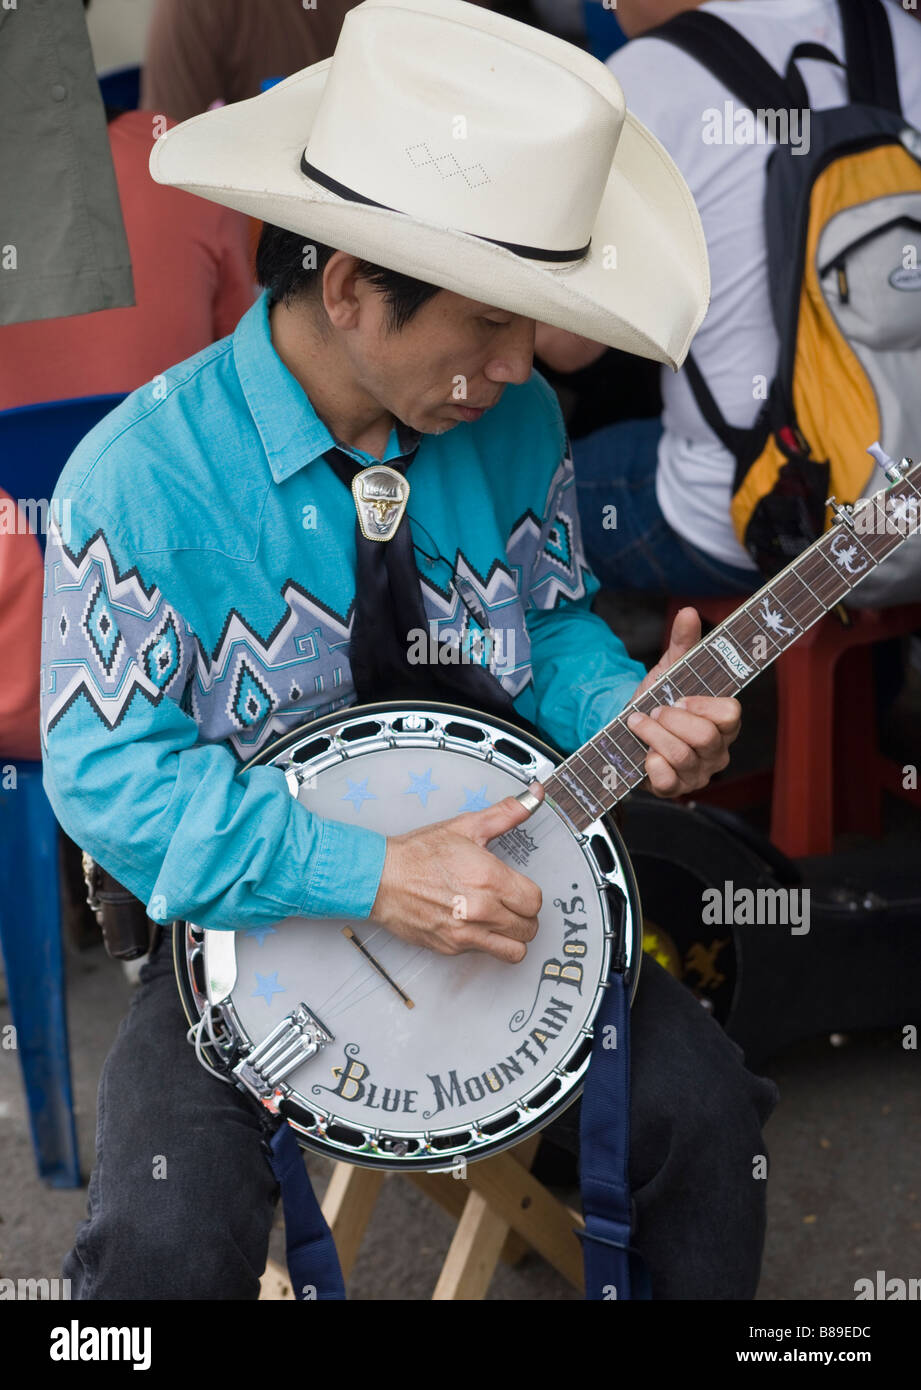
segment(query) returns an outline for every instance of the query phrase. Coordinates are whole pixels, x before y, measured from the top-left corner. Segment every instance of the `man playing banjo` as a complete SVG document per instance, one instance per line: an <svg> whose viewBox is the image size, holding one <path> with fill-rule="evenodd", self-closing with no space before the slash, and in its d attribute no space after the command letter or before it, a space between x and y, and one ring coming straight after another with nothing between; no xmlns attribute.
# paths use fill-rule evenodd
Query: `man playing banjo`
<svg viewBox="0 0 921 1390"><path fill-rule="evenodd" d="M152 177L263 219L257 266L263 293L232 334L133 393L79 444L57 487L70 500L70 530L48 547L41 705L46 789L65 831L139 898L162 930L103 1071L89 1213L63 1266L77 1298L257 1298L277 1196L252 1099L208 1076L189 1045L170 960L168 923L185 919L218 931L264 932L285 916L369 918L402 940L443 956L482 951L514 970L537 934L540 890L486 846L530 814L513 796L389 838L361 824L362 785L337 821L316 816L290 795L280 768L241 766L305 719L436 681L443 698L525 719L566 752L577 749L699 638L695 612L679 613L661 664L647 676L590 606L598 585L582 558L571 461L557 399L531 365L537 321L679 367L708 304L708 271L699 220L686 186L664 151L628 114L611 73L573 46L458 0L369 0L348 15L334 59L298 73L259 97L195 117L162 136L151 156ZM635 1235L657 1298L753 1298L764 1236L764 1183L751 1177L777 1088L746 1071L740 1051L677 982L648 960L634 1001L630 1169ZM736 700L698 696L635 718L649 789L667 798L700 788L725 764L741 718ZM500 631L474 661L424 670L407 660L414 614L444 642ZM151 1181L153 1156L166 1156L170 1181Z"/></svg>

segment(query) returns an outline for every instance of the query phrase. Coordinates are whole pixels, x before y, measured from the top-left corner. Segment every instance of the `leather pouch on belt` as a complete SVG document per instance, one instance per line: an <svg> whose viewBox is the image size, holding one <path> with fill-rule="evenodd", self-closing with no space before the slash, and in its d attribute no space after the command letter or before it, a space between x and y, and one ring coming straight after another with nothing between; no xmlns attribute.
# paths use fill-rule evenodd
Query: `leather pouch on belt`
<svg viewBox="0 0 921 1390"><path fill-rule="evenodd" d="M158 925L147 915L145 905L107 872L85 852L83 852L83 869L88 891L87 903L94 912L101 929L107 953L114 959L131 960L147 954L151 950Z"/></svg>

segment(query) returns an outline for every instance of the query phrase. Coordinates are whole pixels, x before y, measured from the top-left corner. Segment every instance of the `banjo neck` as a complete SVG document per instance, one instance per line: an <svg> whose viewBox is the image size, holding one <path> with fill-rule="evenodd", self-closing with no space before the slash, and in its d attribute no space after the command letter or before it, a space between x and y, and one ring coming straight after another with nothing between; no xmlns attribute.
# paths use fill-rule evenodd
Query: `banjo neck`
<svg viewBox="0 0 921 1390"><path fill-rule="evenodd" d="M345 802L370 830L390 835L509 796L528 801L521 782L539 777L557 814L546 814L533 838L517 826L496 851L529 874L542 892L541 945L512 971L483 954L456 964L390 934L324 917L288 917L282 929L222 931L184 922L174 936L176 972L200 1060L292 1124L303 1147L372 1168L445 1171L460 1157L483 1158L537 1132L571 1102L584 1083L602 1019L612 970L624 976L623 1006L636 985L642 950L641 909L622 840L600 817L642 780L646 748L627 728L625 716L688 696L733 694L778 656L918 526L921 478L885 460L892 489L856 509L850 525L837 525L675 664L610 724L560 765L553 750L496 717L408 700L329 712L263 750L251 764L283 768L290 792L318 816L342 821Z"/></svg>
<svg viewBox="0 0 921 1390"><path fill-rule="evenodd" d="M921 519L921 464L913 468L907 458L899 465L887 460L891 486L847 509L835 505L837 523L716 627L596 735L566 759L544 782L545 793L581 833L644 780L647 748L625 723L633 711L649 715L655 707L693 696L733 696L770 665L920 527Z"/></svg>

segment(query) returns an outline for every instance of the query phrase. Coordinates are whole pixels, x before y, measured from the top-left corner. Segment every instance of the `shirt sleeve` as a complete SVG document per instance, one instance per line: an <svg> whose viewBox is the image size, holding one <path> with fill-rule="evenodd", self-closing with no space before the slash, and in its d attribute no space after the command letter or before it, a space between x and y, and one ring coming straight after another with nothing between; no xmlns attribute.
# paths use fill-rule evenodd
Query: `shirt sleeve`
<svg viewBox="0 0 921 1390"><path fill-rule="evenodd" d="M560 461L548 491L529 582L525 619L531 646L532 675L537 712L535 722L566 754L575 750L607 724L622 710L647 672L643 666L629 657L623 643L590 607L601 585L588 567L583 551L572 456L558 403L551 389L542 381L544 400L549 410Z"/></svg>
<svg viewBox="0 0 921 1390"><path fill-rule="evenodd" d="M79 316L134 305L136 301L130 255L103 107L83 6L77 2L18 6L7 0L0 6L0 189L2 193L2 292L0 296L0 326Z"/></svg>
<svg viewBox="0 0 921 1390"><path fill-rule="evenodd" d="M66 515L69 541L53 526L48 540L43 621L41 720L45 791L65 832L143 903L154 920L188 919L206 928L232 930L267 925L291 915L367 917L377 892L387 847L383 834L315 816L290 794L282 768L258 765L245 772L225 742L205 742L190 711L200 646L194 632L156 586L146 582L112 517L77 492Z"/></svg>

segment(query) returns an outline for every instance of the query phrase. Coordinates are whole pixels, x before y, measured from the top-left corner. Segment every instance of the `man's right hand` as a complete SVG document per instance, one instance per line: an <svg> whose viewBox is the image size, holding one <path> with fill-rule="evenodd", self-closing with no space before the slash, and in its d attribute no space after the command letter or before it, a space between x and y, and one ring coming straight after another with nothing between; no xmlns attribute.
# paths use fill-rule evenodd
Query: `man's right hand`
<svg viewBox="0 0 921 1390"><path fill-rule="evenodd" d="M449 956L477 949L511 964L525 959L526 943L536 936L542 897L539 887L484 848L492 839L528 819L529 812L511 795L483 811L468 813L398 836L388 837L384 870L370 917L406 942ZM536 782L529 789L542 799L544 789Z"/></svg>

